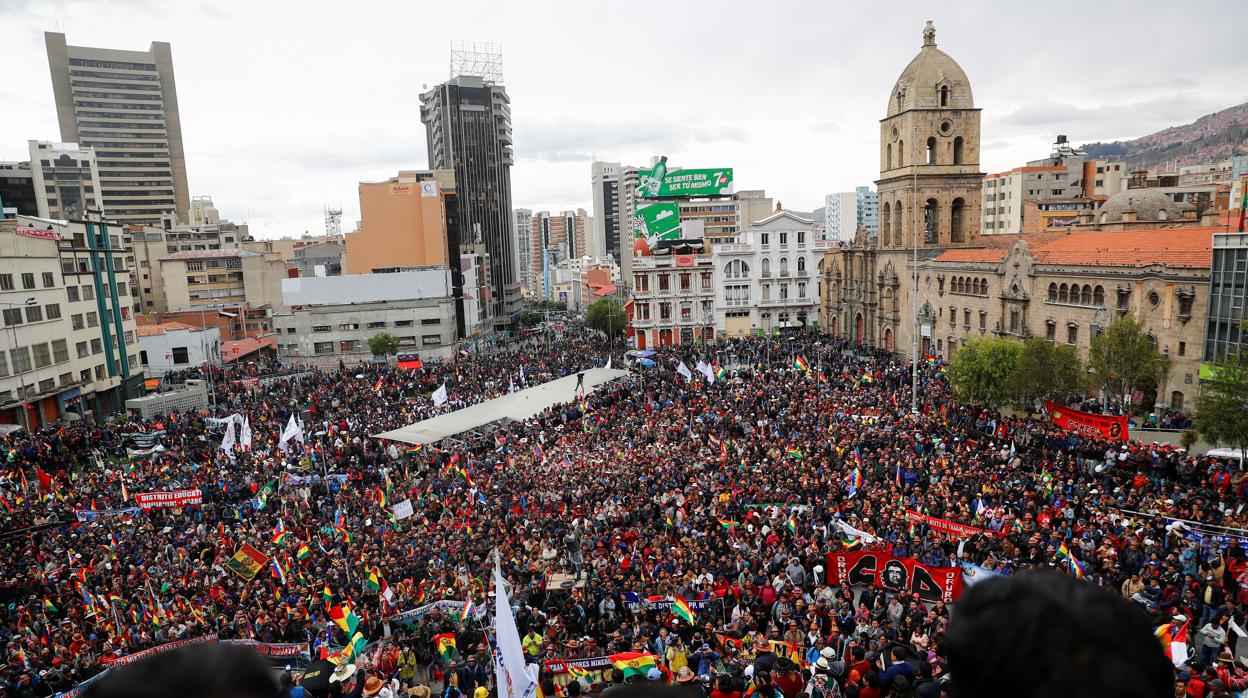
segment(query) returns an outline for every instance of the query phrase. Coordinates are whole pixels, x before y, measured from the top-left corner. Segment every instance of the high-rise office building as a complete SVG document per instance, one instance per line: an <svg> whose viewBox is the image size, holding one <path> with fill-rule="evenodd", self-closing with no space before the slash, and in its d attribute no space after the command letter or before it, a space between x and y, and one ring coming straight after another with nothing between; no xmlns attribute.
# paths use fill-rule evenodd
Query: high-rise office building
<svg viewBox="0 0 1248 698"><path fill-rule="evenodd" d="M36 197L39 216L45 218L81 220L86 218L86 210L100 210L100 181L95 152L90 147L84 148L74 144L61 144L35 141L29 142L31 160L30 165L33 181L37 183L34 189ZM108 216L108 210L104 208L104 215Z"/></svg>
<svg viewBox="0 0 1248 698"><path fill-rule="evenodd" d="M841 192L825 196L825 239L844 242L852 241L857 227L857 192Z"/></svg>
<svg viewBox="0 0 1248 698"><path fill-rule="evenodd" d="M45 32L45 39L62 141L95 149L100 179L100 203L111 221L123 224L160 225L161 215L172 211L185 219L190 202L170 44L154 41L147 51L118 50L67 45L64 33Z"/></svg>
<svg viewBox="0 0 1248 698"><path fill-rule="evenodd" d="M531 227L532 210L524 208L513 209L513 234L516 241L517 262L519 279L522 287L531 295L535 293L535 289L531 272Z"/></svg>
<svg viewBox="0 0 1248 698"><path fill-rule="evenodd" d="M855 191L857 198L857 227L866 229L871 237L875 238L878 234L879 219L878 214L878 195L870 186L859 186Z"/></svg>
<svg viewBox="0 0 1248 698"><path fill-rule="evenodd" d="M532 213L530 220L530 233L529 274L534 294L547 299L553 299L551 272L563 260L577 259L587 255L586 236L591 223L584 209L553 214L546 211Z"/></svg>
<svg viewBox="0 0 1248 698"><path fill-rule="evenodd" d="M592 235L589 241L589 256L599 256L612 255L618 262L626 253L631 256L631 247L625 251L621 246L621 232L619 214L619 192L621 167L620 163L595 161L591 165L591 175L593 202L593 226Z"/></svg>
<svg viewBox="0 0 1248 698"><path fill-rule="evenodd" d="M499 82L479 76L460 74L422 94L421 121L426 125L429 169L454 169L457 189L458 222L465 249L479 245L489 254L490 272L492 329L506 329L521 310L522 299L516 266L518 262L512 217L510 168L513 163L511 118L508 94Z"/></svg>

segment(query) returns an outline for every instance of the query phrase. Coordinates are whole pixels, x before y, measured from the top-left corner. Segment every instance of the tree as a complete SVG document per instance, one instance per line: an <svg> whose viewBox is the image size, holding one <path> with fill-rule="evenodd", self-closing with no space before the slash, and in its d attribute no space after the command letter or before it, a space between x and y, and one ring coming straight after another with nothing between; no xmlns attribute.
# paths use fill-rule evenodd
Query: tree
<svg viewBox="0 0 1248 698"><path fill-rule="evenodd" d="M1010 387L1011 378L1016 369L1023 345L1015 340L991 337L968 339L966 344L958 350L950 363L947 375L958 399L965 403L984 405L995 410L1013 397Z"/></svg>
<svg viewBox="0 0 1248 698"><path fill-rule="evenodd" d="M532 327L542 322L542 314L532 311L525 311L521 316L521 324L525 327Z"/></svg>
<svg viewBox="0 0 1248 698"><path fill-rule="evenodd" d="M1025 409L1033 408L1037 401L1062 399L1070 395L1083 392L1086 385L1086 375L1080 358L1074 347L1067 345L1057 345L1038 337L1032 337L1023 342L1016 366L1010 378L1010 389L1016 405Z"/></svg>
<svg viewBox="0 0 1248 698"><path fill-rule="evenodd" d="M1096 336L1092 341L1089 359L1094 384L1121 402L1125 412L1130 415L1134 392L1154 389L1162 383L1169 369L1169 361L1158 352L1143 323L1128 315L1123 315L1111 322L1100 335Z"/></svg>
<svg viewBox="0 0 1248 698"><path fill-rule="evenodd" d="M1211 380L1204 382L1196 402L1196 429L1207 441L1240 449L1241 454L1248 455L1248 358L1241 354L1215 363Z"/></svg>
<svg viewBox="0 0 1248 698"><path fill-rule="evenodd" d="M387 332L381 332L374 335L368 339L368 346L374 356L386 356L397 353L398 347L398 341L395 336Z"/></svg>
<svg viewBox="0 0 1248 698"><path fill-rule="evenodd" d="M619 303L612 299L602 299L590 305L587 310L586 323L590 328L604 332L610 338L614 338L623 334L626 320L623 310Z"/></svg>

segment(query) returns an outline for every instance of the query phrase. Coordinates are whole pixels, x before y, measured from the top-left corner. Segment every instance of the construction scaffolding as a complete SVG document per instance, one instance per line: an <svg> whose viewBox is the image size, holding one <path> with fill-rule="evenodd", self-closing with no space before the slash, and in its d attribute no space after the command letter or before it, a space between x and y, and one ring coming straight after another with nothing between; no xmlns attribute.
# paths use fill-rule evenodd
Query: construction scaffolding
<svg viewBox="0 0 1248 698"><path fill-rule="evenodd" d="M450 78L464 75L481 77L487 83L502 84L503 80L501 46L497 43L453 40L451 44L450 57Z"/></svg>

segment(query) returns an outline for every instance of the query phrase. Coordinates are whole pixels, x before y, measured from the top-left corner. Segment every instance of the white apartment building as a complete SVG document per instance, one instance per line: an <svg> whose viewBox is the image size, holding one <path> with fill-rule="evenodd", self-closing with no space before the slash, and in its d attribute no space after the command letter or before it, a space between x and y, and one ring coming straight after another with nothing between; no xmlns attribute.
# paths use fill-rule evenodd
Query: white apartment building
<svg viewBox="0 0 1248 698"><path fill-rule="evenodd" d="M594 161L591 165L592 211L593 216L591 233L588 237L586 254L599 257L609 255L619 258L626 252L631 255L631 247L621 244L631 242L630 238L622 233L621 223L619 215L621 163Z"/></svg>
<svg viewBox="0 0 1248 698"><path fill-rule="evenodd" d="M288 361L320 365L333 365L340 361L354 363L372 360L368 339L381 332L388 332L398 338L398 352L419 354L422 358L449 357L455 349L457 319L450 270L431 268L406 272L284 279L282 285L284 303L292 310L274 317L278 355Z"/></svg>
<svg viewBox="0 0 1248 698"><path fill-rule="evenodd" d="M82 219L88 209L101 211L100 177L94 149L73 143L57 143L28 140L32 179L39 217L54 219Z"/></svg>
<svg viewBox="0 0 1248 698"><path fill-rule="evenodd" d="M132 306L131 257L126 236L110 229L101 237L99 225L22 216L0 221L0 308L4 326L0 335L0 422L35 428L66 418L67 414L100 418L121 411L127 398L142 395L142 379Z"/></svg>
<svg viewBox="0 0 1248 698"><path fill-rule="evenodd" d="M825 195L824 218L825 239L843 242L852 241L858 226L858 194L854 192L841 192L840 193Z"/></svg>
<svg viewBox="0 0 1248 698"><path fill-rule="evenodd" d="M817 326L822 260L826 252L837 245L833 240L816 240L817 225L815 221L783 210L756 222L740 235L737 243L716 245L713 250L715 327L722 335L739 336L772 332L779 328Z"/></svg>
<svg viewBox="0 0 1248 698"><path fill-rule="evenodd" d="M221 337L219 327L202 328L178 322L137 326L137 332L140 350L140 360L145 376L153 378L159 378L170 372L201 366L205 364L219 365L221 361Z"/></svg>
<svg viewBox="0 0 1248 698"><path fill-rule="evenodd" d="M513 234L515 238L517 259L516 260L518 278L524 293L530 297L535 293L534 288L531 267L531 228L532 210L524 208L513 209Z"/></svg>
<svg viewBox="0 0 1248 698"><path fill-rule="evenodd" d="M705 240L660 241L651 255L634 257L632 261L633 297L625 307L629 325L626 332L634 348L643 349L674 344L691 344L700 338L711 339L715 336L714 323L714 297L712 256Z"/></svg>

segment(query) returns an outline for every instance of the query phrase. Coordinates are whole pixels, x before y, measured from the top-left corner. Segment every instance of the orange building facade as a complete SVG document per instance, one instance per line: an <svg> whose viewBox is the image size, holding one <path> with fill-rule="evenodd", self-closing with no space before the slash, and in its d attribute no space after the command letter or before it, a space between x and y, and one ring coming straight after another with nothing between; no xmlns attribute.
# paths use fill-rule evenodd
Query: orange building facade
<svg viewBox="0 0 1248 698"><path fill-rule="evenodd" d="M453 170L401 171L397 176L381 182L362 182L359 186L361 222L358 230L346 235L346 258L344 272L351 274L372 273L428 266L448 267L451 262L447 231L448 197L453 197L455 186Z"/></svg>

